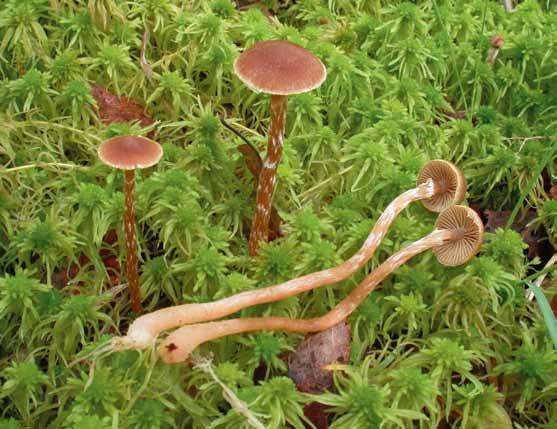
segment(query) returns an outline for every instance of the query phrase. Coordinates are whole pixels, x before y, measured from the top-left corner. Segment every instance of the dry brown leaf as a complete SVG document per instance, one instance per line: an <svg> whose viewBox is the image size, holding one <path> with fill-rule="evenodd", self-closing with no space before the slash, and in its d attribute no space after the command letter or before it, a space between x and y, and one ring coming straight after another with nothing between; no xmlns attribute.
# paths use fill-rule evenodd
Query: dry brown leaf
<svg viewBox="0 0 557 429"><path fill-rule="evenodd" d="M329 426L328 421L328 408L326 405L316 402L312 402L304 406L304 414L314 425L316 429L328 429ZM310 427L307 424L306 427Z"/></svg>
<svg viewBox="0 0 557 429"><path fill-rule="evenodd" d="M500 211L485 210L484 214L487 218L487 222L485 226L485 232L495 232L496 229L501 228L505 228L508 220L510 216L511 212L510 210Z"/></svg>
<svg viewBox="0 0 557 429"><path fill-rule="evenodd" d="M299 391L310 393L318 393L331 387L333 381L332 376L332 372L323 368L329 365L338 362L348 362L351 350L351 334L349 325L344 321L327 330L306 338L297 348L296 352L290 356L288 374L295 382Z"/></svg>
<svg viewBox="0 0 557 429"><path fill-rule="evenodd" d="M112 93L102 86L94 83L91 87L91 93L97 102L100 118L102 122L107 124L114 123L137 121L145 127L155 122L151 117L146 114L144 106L137 102L125 96L118 96Z"/></svg>

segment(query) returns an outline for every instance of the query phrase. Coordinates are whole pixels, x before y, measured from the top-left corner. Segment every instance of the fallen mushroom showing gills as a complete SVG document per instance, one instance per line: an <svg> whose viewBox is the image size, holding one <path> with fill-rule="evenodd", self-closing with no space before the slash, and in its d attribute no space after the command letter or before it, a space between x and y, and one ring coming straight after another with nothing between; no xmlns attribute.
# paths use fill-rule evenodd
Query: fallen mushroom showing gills
<svg viewBox="0 0 557 429"><path fill-rule="evenodd" d="M155 165L160 159L162 155L162 148L158 143L147 138L139 136L116 136L102 143L98 149L98 155L102 162L112 167L124 170L124 192L125 196L124 227L126 251L126 272L132 308L135 313L139 315L143 311L139 289L138 272L138 260L135 239L135 220L133 194L135 179L135 169L142 169Z"/></svg>
<svg viewBox="0 0 557 429"><path fill-rule="evenodd" d="M271 93L270 119L268 143L266 158L259 176L256 199L256 207L249 242L250 255L254 256L258 254L259 241L268 239L269 223L273 196L276 185L276 173L278 165L281 159L285 128L285 118L287 106L287 96L307 92L319 87L326 78L326 70L323 64L318 58L302 47L287 41L268 41L258 43L241 54L234 62L234 70L239 79L256 92Z"/></svg>
<svg viewBox="0 0 557 429"><path fill-rule="evenodd" d="M184 361L198 345L224 336L259 330L283 330L302 333L322 331L331 327L346 319L378 284L393 271L413 257L429 249L433 249L440 263L447 266L457 266L465 263L479 251L483 238L483 225L480 218L472 209L462 206L451 206L440 214L436 223L436 230L393 255L366 277L362 283L332 310L322 317L306 320L300 319L296 320L278 317L235 319L190 325L178 329L169 335L160 345L159 353L165 363L176 363Z"/></svg>
<svg viewBox="0 0 557 429"><path fill-rule="evenodd" d="M396 216L412 202L421 200L425 207L432 211L440 211L451 205L461 203L466 191L466 184L463 175L457 167L447 161L435 160L427 163L418 176L417 187L402 194L387 206L359 251L346 261L336 267L302 276L277 285L241 293L214 302L195 304L186 304L163 309L141 316L130 325L126 336L114 339L116 348L133 348L140 349L149 346L160 332L183 325L217 319L234 313L244 308L287 298L312 289L342 281L363 267L372 256L383 239Z"/></svg>

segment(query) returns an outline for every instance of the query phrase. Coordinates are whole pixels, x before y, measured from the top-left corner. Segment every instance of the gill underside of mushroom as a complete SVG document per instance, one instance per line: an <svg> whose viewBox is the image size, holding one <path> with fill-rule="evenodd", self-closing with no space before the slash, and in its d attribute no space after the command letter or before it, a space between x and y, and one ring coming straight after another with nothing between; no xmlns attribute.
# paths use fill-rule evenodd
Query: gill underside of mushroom
<svg viewBox="0 0 557 429"><path fill-rule="evenodd" d="M165 308L142 316L135 320L129 328L128 335L132 335L136 332L147 330L154 336L166 330L187 324L197 323L224 317L250 306L278 301L323 286L343 281L363 267L370 259L384 238L390 226L399 213L414 201L427 199L441 191L431 179L404 193L390 203L381 215L360 249L350 258L338 266L292 279L280 284L244 292L217 301L205 303L186 304Z"/></svg>
<svg viewBox="0 0 557 429"><path fill-rule="evenodd" d="M139 288L138 271L138 260L135 239L135 220L133 194L134 190L135 176L134 170L125 170L124 179L124 191L125 199L124 222L125 243L126 251L126 271L132 309L137 314L143 313Z"/></svg>
<svg viewBox="0 0 557 429"><path fill-rule="evenodd" d="M281 317L272 317L233 319L183 326L168 336L161 344L159 351L164 361L168 363L180 362L186 359L189 355L199 344L229 335L262 330L282 330L303 333L316 332L328 329L346 319L377 286L392 272L413 257L427 250L441 245L449 241L461 238L461 234L451 230L435 230L427 236L411 244L404 249L394 254L369 275L344 299L328 313L323 316L312 319L292 319Z"/></svg>
<svg viewBox="0 0 557 429"><path fill-rule="evenodd" d="M274 192L276 187L276 174L278 166L282 156L284 136L286 108L287 108L287 97L279 95L271 95L271 109L267 154L259 176L256 199L256 207L249 240L249 251L251 256L256 256L259 252L259 245L260 241L266 241L269 233L269 223L271 215L271 210Z"/></svg>

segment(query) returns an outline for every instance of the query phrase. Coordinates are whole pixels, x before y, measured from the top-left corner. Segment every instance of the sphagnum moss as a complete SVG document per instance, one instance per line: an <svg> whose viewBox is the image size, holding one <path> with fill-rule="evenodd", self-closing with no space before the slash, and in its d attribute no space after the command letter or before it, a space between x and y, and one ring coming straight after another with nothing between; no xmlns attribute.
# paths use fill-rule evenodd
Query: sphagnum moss
<svg viewBox="0 0 557 429"><path fill-rule="evenodd" d="M14 429L46 427L75 428L249 428L247 417L226 405L221 388L210 378L197 378L198 371L151 363L152 352L126 352L101 358L87 354L117 333L125 333L132 317L118 291L98 296L108 285L106 264L125 261L121 246L99 235L120 227L124 200L118 176L106 169L93 167L99 143L117 134L150 135L165 145L165 157L153 173L137 178L138 235L145 263L142 280L149 310L186 302L207 302L270 283L265 269L245 256L256 188L237 146L246 143L220 126L204 138L197 133L206 116L224 117L256 146L264 142L269 115L268 104L234 78L232 62L238 53L260 41L283 39L308 47L329 69L325 85L309 95L291 99L291 115L286 119L290 140L286 145L273 204L285 221L277 248L288 249L275 271L289 279L338 263L358 250L383 208L414 179L427 159L448 159L462 167L470 182L468 201L485 212L530 208L514 217L515 225L530 221L528 260L519 233L505 228L488 236L479 261L465 268L441 269L428 254L395 272L350 320L353 330L352 371L338 372L336 390L311 398L331 405L330 426L344 429L364 425L435 427L440 422L467 428L505 423L522 428L549 428L556 423L556 394L550 375L557 372L551 343L536 306L524 298L523 278L536 272L532 257L554 252L557 211L549 198L555 172L554 139L557 117L555 41L557 4L546 0L517 1L511 14L497 1L455 2L323 2L265 2L265 8L223 0L204 2L150 1L146 2L6 0L0 8L0 299L0 321L0 426ZM215 368L235 363L243 374L223 370L219 375L266 427L304 422L298 408L306 401L279 378L285 375L278 364L266 375L265 387L253 382L255 342L234 336L203 347L214 355ZM358 275L319 294L310 294L279 305L246 309L244 315L311 317L328 311L362 277ZM88 90L93 82L140 102L156 122L146 129L134 122L107 124ZM369 270L432 224L425 210L411 206L364 269ZM194 291L200 267L190 261L209 247L225 258L226 272L210 278L202 294ZM89 212L79 197L84 185L101 186L109 199ZM483 325L473 316L470 289L487 298L480 304ZM493 36L502 35L505 42L494 61L487 61ZM369 356L377 356L384 379L364 370ZM284 392L279 414L272 414L268 392ZM319 228L302 229L307 212L319 219ZM427 391L415 391L413 382L424 376L430 381ZM299 336L280 336L281 346L296 347ZM107 400L94 408L88 386ZM404 320L389 318L395 310L406 315ZM68 346L56 349L68 330ZM472 365L472 381L462 360ZM95 254L95 265L83 258ZM487 412L500 421L484 419ZM544 284L554 283L551 272ZM24 364L36 370L18 370Z"/></svg>

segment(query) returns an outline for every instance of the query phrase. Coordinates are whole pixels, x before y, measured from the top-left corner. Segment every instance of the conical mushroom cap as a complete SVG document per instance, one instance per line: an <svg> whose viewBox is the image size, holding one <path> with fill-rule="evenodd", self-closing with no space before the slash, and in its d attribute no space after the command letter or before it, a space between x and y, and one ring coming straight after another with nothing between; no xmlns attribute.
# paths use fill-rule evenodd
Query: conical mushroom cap
<svg viewBox="0 0 557 429"><path fill-rule="evenodd" d="M447 266L457 266L463 264L473 257L479 250L482 244L484 228L481 220L477 213L472 209L468 207L454 205L440 213L436 222L436 228L440 230L453 230L462 237L449 241L444 244L433 249L440 263Z"/></svg>
<svg viewBox="0 0 557 429"><path fill-rule="evenodd" d="M289 41L275 40L257 43L237 57L234 63L234 70L239 79L250 88L256 92L262 92L277 95L291 95L306 92L319 87L326 78L326 69L321 60L304 48Z"/></svg>
<svg viewBox="0 0 557 429"><path fill-rule="evenodd" d="M442 192L428 199L422 200L422 204L429 210L435 212L440 212L444 210L448 207L454 204L460 204L463 200L465 196L467 187L465 178L461 171L456 166L449 162L444 160L432 160L424 165L417 179L417 184L420 185L430 179L435 183L435 185L441 188Z"/></svg>
<svg viewBox="0 0 557 429"><path fill-rule="evenodd" d="M107 140L100 145L98 149L98 155L102 162L117 169L127 170L147 168L156 164L160 159L163 153L162 148L157 142L142 136L117 136Z"/></svg>

